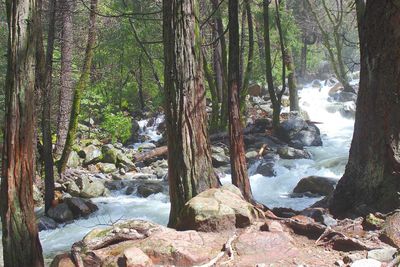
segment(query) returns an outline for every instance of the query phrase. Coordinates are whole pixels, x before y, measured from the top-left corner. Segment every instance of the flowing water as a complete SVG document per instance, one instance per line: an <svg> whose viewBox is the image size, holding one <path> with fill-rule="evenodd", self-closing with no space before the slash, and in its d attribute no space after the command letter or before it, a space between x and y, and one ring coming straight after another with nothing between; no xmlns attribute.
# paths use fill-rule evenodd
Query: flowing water
<svg viewBox="0 0 400 267"><path fill-rule="evenodd" d="M323 143L323 147L312 147L306 148L313 155L312 159L287 160L279 159L275 164L276 177L265 177L258 174L250 176L253 193L256 199L270 207L288 207L299 210L307 207L321 198L291 198L290 194L297 183L301 178L312 175L316 175L339 178L343 174L348 155L353 130L354 120L342 117L339 112L330 113L327 109L333 104L327 101L329 87L315 88L307 86L299 92L301 107L307 111L312 121L319 122ZM147 198L140 198L131 195L127 196L121 192L112 192L111 197L91 199L99 206L99 211L93 214L89 218L78 220L57 229L40 232L40 237L46 258L50 258L61 251L68 251L73 243L82 239L93 227L104 227L123 219L143 219L166 225L168 220L169 210L169 197L161 193ZM146 127L147 121L140 121L141 133L150 136L151 140L156 141L161 137L156 131L156 125L164 118L158 117L154 126ZM227 174L222 180L223 183L229 182L230 178ZM251 173L256 166L250 166ZM140 147L138 142L134 147Z"/></svg>

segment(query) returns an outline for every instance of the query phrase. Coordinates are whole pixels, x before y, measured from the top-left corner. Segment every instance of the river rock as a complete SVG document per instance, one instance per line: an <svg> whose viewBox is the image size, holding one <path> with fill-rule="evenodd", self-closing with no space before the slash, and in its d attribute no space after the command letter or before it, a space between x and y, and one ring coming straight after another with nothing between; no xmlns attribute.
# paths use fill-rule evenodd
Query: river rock
<svg viewBox="0 0 400 267"><path fill-rule="evenodd" d="M71 151L71 152L68 158L67 163L67 167L72 168L77 168L80 164L80 159L78 153L75 151Z"/></svg>
<svg viewBox="0 0 400 267"><path fill-rule="evenodd" d="M140 149L138 150L143 152L152 150L156 148L156 145L152 143L143 143L145 144L141 144L139 148Z"/></svg>
<svg viewBox="0 0 400 267"><path fill-rule="evenodd" d="M277 152L282 159L309 159L311 158L311 154L307 151L293 148L294 147L285 146L283 147L279 147L277 151Z"/></svg>
<svg viewBox="0 0 400 267"><path fill-rule="evenodd" d="M248 95L253 96L261 96L262 89L260 85L258 84L253 84L248 87Z"/></svg>
<svg viewBox="0 0 400 267"><path fill-rule="evenodd" d="M214 154L216 153L212 154L212 161L213 167L218 168L224 166L226 166L230 164L230 158L223 153Z"/></svg>
<svg viewBox="0 0 400 267"><path fill-rule="evenodd" d="M146 184L139 185L137 189L138 195L142 196L142 197L146 198L151 195L163 192L163 187L161 184L157 183L144 183Z"/></svg>
<svg viewBox="0 0 400 267"><path fill-rule="evenodd" d="M344 88L342 84L341 83L337 83L329 90L328 94L330 97L334 97L335 94L339 92L344 90Z"/></svg>
<svg viewBox="0 0 400 267"><path fill-rule="evenodd" d="M120 151L117 155L117 161L118 165L122 167L123 166L126 171L129 171L136 170L136 166L135 165L126 155L121 152Z"/></svg>
<svg viewBox="0 0 400 267"><path fill-rule="evenodd" d="M139 139L140 127L140 126L137 120L132 120L131 133L131 137L130 135L129 141L135 143L136 141L137 143Z"/></svg>
<svg viewBox="0 0 400 267"><path fill-rule="evenodd" d="M76 267L75 263L74 262L71 258L69 254L70 253L65 253L56 256L51 263L50 267Z"/></svg>
<svg viewBox="0 0 400 267"><path fill-rule="evenodd" d="M199 194L187 202L183 210L181 219L178 223L177 229L184 230L194 230L208 232L217 232L236 229L236 227L241 228L249 226L254 220L258 214L252 205L246 201L244 199L239 189L231 185L225 185L218 189L209 189Z"/></svg>
<svg viewBox="0 0 400 267"><path fill-rule="evenodd" d="M386 247L388 248L377 249L373 249L375 250L368 251L367 257L370 259L374 259L383 262L389 262L393 260L394 256L397 252L397 249L392 247Z"/></svg>
<svg viewBox="0 0 400 267"><path fill-rule="evenodd" d="M290 145L298 149L302 149L304 145L305 146L322 146L322 141L320 136L320 132L317 126L313 124L309 124L304 120L298 116L295 117L291 116L288 120L282 122L278 129L278 135L282 140L286 142Z"/></svg>
<svg viewBox="0 0 400 267"><path fill-rule="evenodd" d="M61 203L54 207L51 207L48 211L48 216L56 221L56 222L63 223L73 220L74 218L72 211L71 211L66 203Z"/></svg>
<svg viewBox="0 0 400 267"><path fill-rule="evenodd" d="M38 231L49 230L51 230L57 228L57 224L55 220L51 218L46 216L43 216L39 218L37 222L38 226Z"/></svg>
<svg viewBox="0 0 400 267"><path fill-rule="evenodd" d="M346 118L355 118L356 109L356 105L354 101L349 101L351 102L344 102L339 111L342 116Z"/></svg>
<svg viewBox="0 0 400 267"><path fill-rule="evenodd" d="M274 169L274 163L271 161L267 160L263 160L257 168L256 171L257 174L260 174L266 177L271 177L276 176L276 173Z"/></svg>
<svg viewBox="0 0 400 267"><path fill-rule="evenodd" d="M124 250L122 259L121 263L125 266L145 267L149 266L153 266L153 264L150 258L140 249L135 247L134 247L129 248Z"/></svg>
<svg viewBox="0 0 400 267"><path fill-rule="evenodd" d="M43 195L39 188L34 184L33 185L33 198L35 205L39 205L38 206L42 204L43 202Z"/></svg>
<svg viewBox="0 0 400 267"><path fill-rule="evenodd" d="M388 217L385 222L383 227L383 231L381 237L382 240L387 243L398 248L400 248L400 212L396 212L396 213Z"/></svg>
<svg viewBox="0 0 400 267"><path fill-rule="evenodd" d="M86 198L91 198L103 196L105 193L105 187L103 183L99 181L94 180L85 187L82 190L80 194L81 197Z"/></svg>
<svg viewBox="0 0 400 267"><path fill-rule="evenodd" d="M111 163L97 163L96 166L102 173L107 173L105 174L115 172L117 171L116 165L115 167L115 164Z"/></svg>
<svg viewBox="0 0 400 267"><path fill-rule="evenodd" d="M93 202L85 200L81 198L75 197L71 197L73 198L68 198L65 200L68 206L72 212L75 218L78 218L82 216L85 217L98 210L98 207Z"/></svg>
<svg viewBox="0 0 400 267"><path fill-rule="evenodd" d="M102 156L102 153L100 149L93 145L89 145L79 152L79 155L84 158L84 164L87 165L88 165L95 162L100 160Z"/></svg>
<svg viewBox="0 0 400 267"><path fill-rule="evenodd" d="M352 92L341 91L334 94L332 98L333 98L334 101L341 102L346 102L351 101L356 102L357 98L357 94L356 94Z"/></svg>
<svg viewBox="0 0 400 267"><path fill-rule="evenodd" d="M102 162L107 163L116 164L117 162L117 156L119 152L113 145L109 144L105 145L104 145L101 150L103 155Z"/></svg>
<svg viewBox="0 0 400 267"><path fill-rule="evenodd" d="M374 259L360 259L362 260L358 260L351 264L351 267L380 267L382 266L381 262L378 261Z"/></svg>
<svg viewBox="0 0 400 267"><path fill-rule="evenodd" d="M333 192L338 181L337 179L325 177L315 176L308 176L310 177L303 178L301 179L292 192L300 194L309 192L313 194L317 194L321 195L326 196L332 193Z"/></svg>
<svg viewBox="0 0 400 267"><path fill-rule="evenodd" d="M71 180L68 183L67 188L67 192L72 196L79 196L81 191L77 184L76 185L75 181Z"/></svg>

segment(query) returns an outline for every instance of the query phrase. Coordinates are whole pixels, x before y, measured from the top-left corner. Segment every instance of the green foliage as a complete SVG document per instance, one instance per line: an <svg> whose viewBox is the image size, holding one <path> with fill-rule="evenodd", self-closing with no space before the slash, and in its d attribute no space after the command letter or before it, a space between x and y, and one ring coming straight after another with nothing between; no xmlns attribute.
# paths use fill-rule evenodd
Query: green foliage
<svg viewBox="0 0 400 267"><path fill-rule="evenodd" d="M114 114L110 112L106 112L104 118L104 120L101 126L104 131L108 133L112 140L112 142L120 141L124 143L128 140L131 134L131 127L132 123L131 118L126 116L121 112Z"/></svg>

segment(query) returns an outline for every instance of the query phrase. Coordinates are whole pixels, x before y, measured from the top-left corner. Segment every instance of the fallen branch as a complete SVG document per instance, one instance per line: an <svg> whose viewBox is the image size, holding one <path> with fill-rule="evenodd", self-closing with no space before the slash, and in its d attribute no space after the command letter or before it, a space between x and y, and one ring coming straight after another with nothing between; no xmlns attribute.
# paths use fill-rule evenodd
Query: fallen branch
<svg viewBox="0 0 400 267"><path fill-rule="evenodd" d="M216 265L219 260L226 254L228 255L229 259L228 261L227 261L223 263L227 263L233 260L234 258L234 252L232 248L232 244L234 240L238 237L235 233L233 236L229 238L227 242L225 243L223 248L221 252L215 257L212 260L205 264L196 267L210 267Z"/></svg>
<svg viewBox="0 0 400 267"><path fill-rule="evenodd" d="M167 146L163 146L154 149L150 151L139 153L133 156L133 161L136 162L140 162L149 160L157 157L166 156L168 151L168 150Z"/></svg>

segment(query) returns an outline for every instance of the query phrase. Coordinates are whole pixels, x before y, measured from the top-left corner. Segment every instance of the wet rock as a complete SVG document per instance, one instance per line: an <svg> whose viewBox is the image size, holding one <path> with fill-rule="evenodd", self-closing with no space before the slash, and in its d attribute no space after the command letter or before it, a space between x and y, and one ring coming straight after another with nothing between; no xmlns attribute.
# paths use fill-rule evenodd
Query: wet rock
<svg viewBox="0 0 400 267"><path fill-rule="evenodd" d="M134 193L135 191L135 187L133 186L128 186L126 189L125 193L126 195L130 195Z"/></svg>
<svg viewBox="0 0 400 267"><path fill-rule="evenodd" d="M320 136L320 132L317 126L313 124L309 124L304 120L298 116L294 117L292 116L287 120L281 123L280 127L278 129L278 135L282 140L286 142L290 145L296 148L301 149L305 146L322 146L322 141Z"/></svg>
<svg viewBox="0 0 400 267"><path fill-rule="evenodd" d="M138 195L143 197L146 198L151 195L163 192L163 187L161 184L157 183L147 183L145 184L139 185L137 189Z"/></svg>
<svg viewBox="0 0 400 267"><path fill-rule="evenodd" d="M78 218L82 216L85 217L98 210L98 208L93 202L85 200L81 198L75 197L71 197L73 198L68 198L67 197L66 202L69 208L72 212L74 216L74 218Z"/></svg>
<svg viewBox="0 0 400 267"><path fill-rule="evenodd" d="M33 187L33 198L35 205L41 205L43 202L43 195L38 187L34 184Z"/></svg>
<svg viewBox="0 0 400 267"><path fill-rule="evenodd" d="M225 185L218 189L210 189L201 193L187 202L182 212L181 220L178 224L177 229L184 230L189 230L187 229L209 232L217 232L221 231L232 230L236 228L243 228L249 226L256 218L258 213L257 212L252 205L244 200L239 190L232 185Z"/></svg>
<svg viewBox="0 0 400 267"><path fill-rule="evenodd" d="M315 176L311 176L301 179L292 192L297 193L304 193L309 192L313 194L317 194L321 195L326 196L332 193L338 181L337 179L325 177Z"/></svg>
<svg viewBox="0 0 400 267"><path fill-rule="evenodd" d="M256 151L250 151L246 153L245 156L247 161L253 161L257 159L258 157L258 152Z"/></svg>
<svg viewBox="0 0 400 267"><path fill-rule="evenodd" d="M51 207L48 211L48 216L56 221L56 222L63 223L73 220L74 218L72 211L71 211L66 203L62 203L54 207Z"/></svg>
<svg viewBox="0 0 400 267"><path fill-rule="evenodd" d="M164 168L157 167L155 170L155 173L158 179L162 179L166 174L167 176L168 170L169 169L164 169Z"/></svg>
<svg viewBox="0 0 400 267"><path fill-rule="evenodd" d="M107 163L117 164L117 156L119 152L113 145L109 144L105 145L101 149L103 156L102 162Z"/></svg>
<svg viewBox="0 0 400 267"><path fill-rule="evenodd" d="M382 240L387 243L398 248L400 248L400 212L396 212L396 213L392 215L387 218L383 227L383 231L381 237Z"/></svg>
<svg viewBox="0 0 400 267"><path fill-rule="evenodd" d="M342 92L335 93L332 98L333 98L334 101L342 102L346 102L351 101L356 102L357 100L357 94L356 94L352 92L340 91Z"/></svg>
<svg viewBox="0 0 400 267"><path fill-rule="evenodd" d="M140 249L135 247L132 247L125 250L124 250L122 259L122 265L125 266L145 267L149 266L153 266L153 264L150 258Z"/></svg>
<svg viewBox="0 0 400 267"><path fill-rule="evenodd" d="M84 162L82 162L86 165L88 165L95 162L100 160L102 156L100 149L93 145L89 145L79 152L79 155L84 158Z"/></svg>
<svg viewBox="0 0 400 267"><path fill-rule="evenodd" d="M80 191L81 191L77 184L76 184L74 180L73 182L72 180L70 181L69 182L67 186L67 192L72 196L78 196L80 195Z"/></svg>
<svg viewBox="0 0 400 267"><path fill-rule="evenodd" d="M311 154L307 151L293 148L294 147L284 146L286 147L282 147L278 148L277 152L282 159L309 159L311 158Z"/></svg>
<svg viewBox="0 0 400 267"><path fill-rule="evenodd" d="M57 224L55 220L51 218L46 216L43 216L39 218L37 223L38 225L38 230L40 231L47 230L51 230L57 228Z"/></svg>
<svg viewBox="0 0 400 267"><path fill-rule="evenodd" d="M221 154L214 154L216 153L212 154L212 161L213 167L217 168L219 167L226 166L230 164L230 158L224 154L220 153Z"/></svg>
<svg viewBox="0 0 400 267"><path fill-rule="evenodd" d="M373 259L360 259L362 260L358 260L351 264L351 267L380 267L382 266L381 262L378 261Z"/></svg>
<svg viewBox="0 0 400 267"><path fill-rule="evenodd" d="M139 148L139 151L146 152L144 151L149 151L157 147L156 146L156 145L152 143L143 143L145 144L141 144Z"/></svg>
<svg viewBox="0 0 400 267"><path fill-rule="evenodd" d="M253 126L253 132L265 133L266 130L271 128L272 127L272 123L271 119L265 118L267 119L256 119Z"/></svg>
<svg viewBox="0 0 400 267"><path fill-rule="evenodd" d="M75 151L71 151L71 152L68 158L67 163L67 167L72 168L78 168L76 167L80 166L80 158L77 152Z"/></svg>
<svg viewBox="0 0 400 267"><path fill-rule="evenodd" d="M337 83L329 90L328 94L330 97L334 97L335 94L344 90L344 88L342 84L341 83Z"/></svg>
<svg viewBox="0 0 400 267"><path fill-rule="evenodd" d="M119 166L123 166L124 167L126 171L131 171L136 169L136 167L134 163L124 154L121 152L120 151L117 155L117 162Z"/></svg>
<svg viewBox="0 0 400 267"><path fill-rule="evenodd" d="M340 109L339 111L342 116L346 118L355 118L356 109L356 105L354 101L349 101L351 102L347 102L343 103L343 105Z"/></svg>
<svg viewBox="0 0 400 267"><path fill-rule="evenodd" d="M102 173L109 173L116 172L117 170L116 166L114 165L116 164L110 163L97 163L96 166Z"/></svg>
<svg viewBox="0 0 400 267"><path fill-rule="evenodd" d="M86 198L91 198L103 196L105 192L105 188L104 184L99 181L94 180L85 187L82 190L80 194L81 197Z"/></svg>
<svg viewBox="0 0 400 267"><path fill-rule="evenodd" d="M257 174L260 174L267 177L271 177L276 176L276 173L274 169L274 163L271 161L267 160L263 160L257 168L256 171Z"/></svg>
<svg viewBox="0 0 400 267"><path fill-rule="evenodd" d="M377 249L369 251L368 252L367 257L370 259L374 259L383 262L387 262L392 261L394 257L397 252L397 249L392 247L386 247L388 248Z"/></svg>
<svg viewBox="0 0 400 267"><path fill-rule="evenodd" d="M312 81L312 82L311 86L315 88L322 88L323 85L322 84L320 80L316 80Z"/></svg>
<svg viewBox="0 0 400 267"><path fill-rule="evenodd" d="M327 226L333 226L337 225L337 222L331 215L327 214L325 209L321 208L308 208L304 210L299 214L312 218L317 222L319 222Z"/></svg>
<svg viewBox="0 0 400 267"><path fill-rule="evenodd" d="M131 135L131 137L129 139L130 142L137 142L139 138L140 126L137 120L132 120Z"/></svg>

